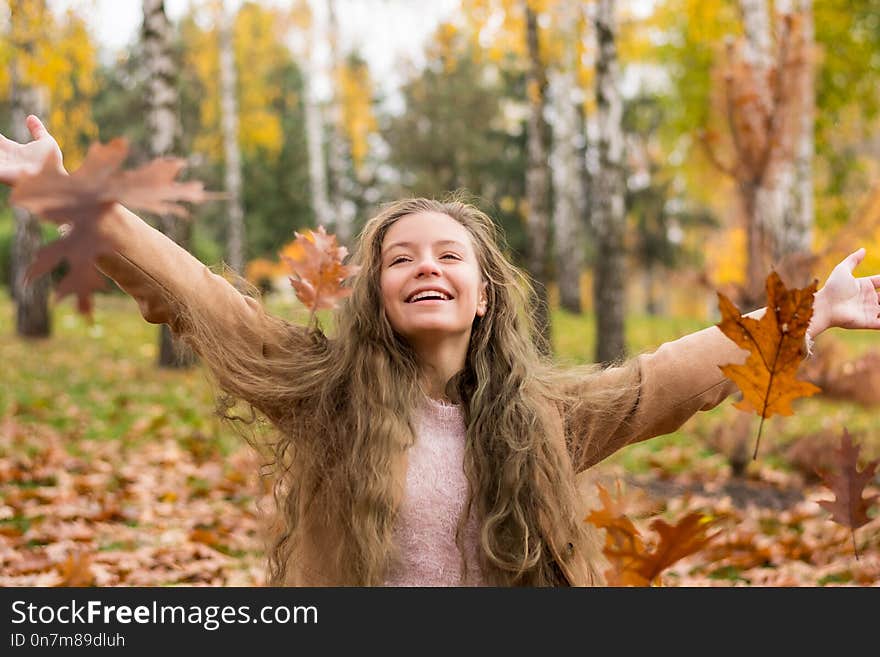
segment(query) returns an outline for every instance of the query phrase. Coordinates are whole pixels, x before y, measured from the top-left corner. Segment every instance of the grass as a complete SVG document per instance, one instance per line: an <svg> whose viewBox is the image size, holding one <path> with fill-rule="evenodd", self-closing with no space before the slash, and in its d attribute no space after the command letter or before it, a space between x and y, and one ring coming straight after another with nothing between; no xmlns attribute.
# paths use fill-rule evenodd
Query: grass
<svg viewBox="0 0 880 657"><path fill-rule="evenodd" d="M0 389L0 417L14 416L18 422L47 425L68 437L68 450L75 453L78 440L120 440L129 442L171 437L189 447L224 453L236 446L237 437L214 413L214 389L203 370L167 371L155 367L159 328L143 321L133 300L118 294L98 295L92 322L77 314L71 301L62 301L53 308L53 337L45 341L26 341L14 336L14 308L5 290L0 297L0 360L3 364L4 385ZM772 461L778 451L798 437L827 430L840 431L845 427L863 440L865 458L880 456L880 429L871 410L848 402L831 401L820 396L797 401L795 416L770 419L765 427L761 453ZM717 408L694 417L677 432L620 451L609 460L635 472L648 469L673 448L692 444L695 439L705 442L738 413L728 401ZM627 346L631 354L645 351L709 324L696 318L629 315L626 327ZM582 363L591 361L595 346L594 317L555 310L553 317L554 343L558 357L565 362ZM868 331L837 331L836 336L853 356L880 345L880 336ZM272 298L267 302L271 311L296 320L305 317L298 305ZM700 462L712 459L713 449L703 446L689 458ZM673 470L694 466L687 460L668 464ZM324 313L322 320L327 327L330 318ZM751 425L757 432L757 417Z"/></svg>

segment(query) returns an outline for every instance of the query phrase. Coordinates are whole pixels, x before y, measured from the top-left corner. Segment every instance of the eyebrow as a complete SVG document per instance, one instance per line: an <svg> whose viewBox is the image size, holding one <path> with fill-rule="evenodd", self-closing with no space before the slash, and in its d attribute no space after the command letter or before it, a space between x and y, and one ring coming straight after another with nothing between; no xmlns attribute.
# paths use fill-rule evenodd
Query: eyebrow
<svg viewBox="0 0 880 657"><path fill-rule="evenodd" d="M402 241L394 243L388 246L382 253L385 254L397 247L412 247L414 243ZM443 245L454 245L464 249L466 248L464 244L456 240L440 240L435 242L434 241L434 246Z"/></svg>

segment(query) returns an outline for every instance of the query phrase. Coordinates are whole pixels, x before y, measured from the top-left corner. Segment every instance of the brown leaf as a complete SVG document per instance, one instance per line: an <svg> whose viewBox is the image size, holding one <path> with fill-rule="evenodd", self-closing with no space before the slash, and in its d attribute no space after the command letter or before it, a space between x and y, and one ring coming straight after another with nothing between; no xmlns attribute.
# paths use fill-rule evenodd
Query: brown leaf
<svg viewBox="0 0 880 657"><path fill-rule="evenodd" d="M100 231L100 221L115 201L130 208L185 217L188 212L178 202L201 202L221 195L205 192L201 182L193 181L181 183L174 180L185 164L185 160L173 158L156 159L136 169L123 172L120 168L128 153L128 142L120 137L106 144L92 143L81 167L69 175L55 169L47 162L37 174L22 177L12 191L11 202L67 228L63 236L38 252L27 273L28 279L32 280L47 273L66 260L70 269L55 291L59 299L69 294L77 295L79 312L91 313L91 293L106 286L105 280L93 266L95 257L110 250Z"/></svg>
<svg viewBox="0 0 880 657"><path fill-rule="evenodd" d="M633 582L645 581L645 585L656 582L663 571L681 559L702 550L717 536L719 532L709 535L705 532L719 520L693 511L672 526L661 519L655 519L650 526L659 536L659 540L651 552L640 551L629 547L619 550L606 548L606 555L612 559L620 559L627 563L627 572L623 577Z"/></svg>
<svg viewBox="0 0 880 657"><path fill-rule="evenodd" d="M176 182L175 179L185 165L185 160L178 158L157 158L135 169L125 171L119 170L128 154L128 141L119 137L106 144L92 143L81 167L68 176L47 163L36 175L24 177L16 184L11 198L12 202L59 224L68 222L87 212L91 216L116 201L130 208L163 214L187 216L187 210L178 203L184 201L197 203L222 196L206 192L201 181Z"/></svg>
<svg viewBox="0 0 880 657"><path fill-rule="evenodd" d="M60 587L82 587L94 585L94 575L91 570L91 556L85 553L81 553L74 555L70 555L63 563L59 565L59 571L62 580L56 585Z"/></svg>
<svg viewBox="0 0 880 657"><path fill-rule="evenodd" d="M337 244L335 235L326 233L324 227L320 226L317 231L310 230L303 234L295 233L295 240L281 252L281 259L292 269L293 275L290 280L300 301L313 313L320 309L334 308L340 300L350 295L353 289L342 286L344 281L354 275L360 270L360 266L346 265L341 264L348 253L346 248Z"/></svg>
<svg viewBox="0 0 880 657"><path fill-rule="evenodd" d="M815 394L821 389L809 382L797 380L797 373L804 356L805 334L813 313L813 304L817 281L802 289L787 289L777 273L772 271L766 280L767 310L760 319L744 317L736 306L723 294L718 294L722 319L717 327L740 347L749 351L749 357L743 365L729 364L720 368L727 377L736 383L744 398L735 406L745 411L754 410L763 419L775 415L792 415L791 403L794 399ZM754 454L756 457L761 430L760 426Z"/></svg>
<svg viewBox="0 0 880 657"><path fill-rule="evenodd" d="M617 497L613 499L605 487L597 482L601 507L592 511L584 520L605 531L605 544L603 551L608 558L612 567L605 572L606 583L610 586L649 586L648 582L636 572L634 555L644 552L644 544L638 531L632 522L624 513L625 503L618 480L617 485Z"/></svg>
<svg viewBox="0 0 880 657"><path fill-rule="evenodd" d="M848 432L845 428L837 451L839 470L836 474L819 472L825 484L836 496L833 501L823 500L817 503L830 512L834 522L849 528L853 531L869 522L868 509L880 496L874 495L863 497L865 487L873 478L880 459L869 462L860 472L858 468L858 458L860 447L853 444ZM854 535L853 536L853 547L857 554Z"/></svg>

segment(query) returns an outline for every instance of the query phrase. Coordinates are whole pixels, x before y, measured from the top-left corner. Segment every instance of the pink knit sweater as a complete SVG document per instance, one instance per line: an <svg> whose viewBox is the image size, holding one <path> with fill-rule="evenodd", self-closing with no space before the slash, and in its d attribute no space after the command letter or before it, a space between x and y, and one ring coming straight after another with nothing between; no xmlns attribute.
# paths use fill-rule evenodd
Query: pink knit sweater
<svg viewBox="0 0 880 657"><path fill-rule="evenodd" d="M416 418L416 442L407 452L408 462L405 492L394 533L397 550L384 583L389 586L480 586L485 585L478 563L479 528L475 516L471 515L464 541L468 566L466 579L462 580L461 555L455 541L456 527L466 503L468 486L463 467L466 432L461 407L426 398L426 403Z"/></svg>

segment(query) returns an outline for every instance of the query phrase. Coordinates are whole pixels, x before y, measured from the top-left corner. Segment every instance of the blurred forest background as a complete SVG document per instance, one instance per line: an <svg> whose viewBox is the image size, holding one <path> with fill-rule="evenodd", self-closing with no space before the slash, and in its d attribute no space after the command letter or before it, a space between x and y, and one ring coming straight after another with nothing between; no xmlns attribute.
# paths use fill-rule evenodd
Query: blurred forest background
<svg viewBox="0 0 880 657"><path fill-rule="evenodd" d="M538 283L537 317L558 359L605 363L717 322L717 291L730 295L744 311L763 305L765 276L775 266L791 286L826 277L834 264L861 245L869 252L857 275L880 272L880 7L875 0L456 0L423 15L425 39L377 66L347 20L370 4L379 17L414 8L415 0L294 0L283 3L194 0L172 21L162 0L142 0L142 29L129 47L107 54L94 31L94 6L84 1L62 11L46 0L6 0L0 9L0 121L4 134L25 142L24 116L36 112L58 139L69 171L79 166L90 143L124 136L131 142L131 167L163 154L187 158L187 175L228 196L192 209L193 220L145 217L210 265L225 263L262 288L272 309L294 318L300 311L278 256L297 231L322 225L350 247L362 224L390 199L465 191L504 228L511 256ZM156 340L128 298L102 294L91 324L51 298L51 280L25 287L21 274L40 245L57 237L56 229L8 205L6 189L0 208L0 348L5 371L0 398L0 480L5 490L0 524L7 583L47 583L260 582L253 502L264 494L229 431L212 418L209 385L175 356L166 332ZM795 419L770 423L776 444L763 462L745 456L756 427L727 405L690 422L684 432L629 449L607 465L652 476L647 486L688 508L694 485L706 494L708 480L724 481L709 492L728 515L754 501L776 520L754 520L757 534L774 536L792 551L680 572L678 581L737 583L862 583L880 580L878 523L859 534L874 557L857 562L809 544L804 518L825 518L812 501L816 459L826 458L845 425L864 445L865 456L880 456L880 434L870 417L880 398L880 352L875 335L854 331L822 337L806 374L825 394L799 403ZM177 539L215 565L181 576ZM810 510L786 525L776 512L810 502ZM59 486L84 506L59 512ZM193 512L219 492L228 508ZM138 458L152 465L143 472L118 469ZM235 538L232 517L248 527ZM826 540L848 547L847 533Z"/></svg>

